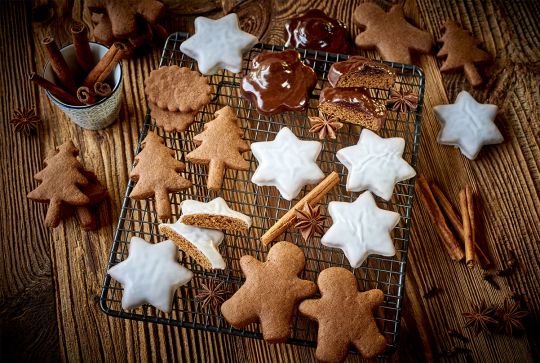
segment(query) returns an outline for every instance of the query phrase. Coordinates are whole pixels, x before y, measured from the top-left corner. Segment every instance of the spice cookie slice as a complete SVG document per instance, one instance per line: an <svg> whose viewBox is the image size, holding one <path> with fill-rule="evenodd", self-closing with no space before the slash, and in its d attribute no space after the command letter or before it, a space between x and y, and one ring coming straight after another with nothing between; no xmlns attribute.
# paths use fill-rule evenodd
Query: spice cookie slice
<svg viewBox="0 0 540 363"><path fill-rule="evenodd" d="M203 228L216 229L221 229L229 231L233 231L246 230L250 228L252 222L250 217L234 210L230 209L223 198L219 197L207 203L190 200L186 200L181 203L182 214L179 221L185 224Z"/></svg>

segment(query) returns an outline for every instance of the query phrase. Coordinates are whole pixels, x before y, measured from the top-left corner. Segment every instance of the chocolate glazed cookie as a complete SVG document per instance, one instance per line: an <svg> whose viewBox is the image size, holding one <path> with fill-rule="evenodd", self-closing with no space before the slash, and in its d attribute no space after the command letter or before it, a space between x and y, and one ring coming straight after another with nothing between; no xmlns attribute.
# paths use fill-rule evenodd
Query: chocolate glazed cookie
<svg viewBox="0 0 540 363"><path fill-rule="evenodd" d="M303 64L300 58L300 54L293 50L286 50L286 51L274 53L263 53L254 58L252 64L251 71L246 74L242 80L241 89L243 96L257 105L259 112L266 115L276 114L281 112L290 111L301 111L307 106L309 99L309 94L316 84L317 78L313 69Z"/></svg>
<svg viewBox="0 0 540 363"><path fill-rule="evenodd" d="M285 45L288 47L295 47L305 49L319 50L334 53L338 53L349 54L352 42L350 34L344 24L338 20L330 17L322 11L318 9L313 9L308 11L301 16L290 19L285 25L288 40Z"/></svg>

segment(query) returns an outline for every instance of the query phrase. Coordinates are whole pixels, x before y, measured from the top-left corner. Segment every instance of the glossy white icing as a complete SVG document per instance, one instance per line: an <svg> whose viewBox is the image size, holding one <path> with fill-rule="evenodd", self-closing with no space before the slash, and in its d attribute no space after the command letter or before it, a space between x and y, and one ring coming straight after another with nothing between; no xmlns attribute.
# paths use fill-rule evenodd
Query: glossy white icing
<svg viewBox="0 0 540 363"><path fill-rule="evenodd" d="M504 138L494 122L497 112L497 106L490 104L483 104L479 103L466 91L461 91L457 96L454 104L433 106L433 110L442 127L438 135L438 142L441 144L457 146L463 155L472 160L476 158L481 149L485 145L498 144L503 142Z"/></svg>
<svg viewBox="0 0 540 363"><path fill-rule="evenodd" d="M321 239L321 243L325 246L342 249L352 268L359 268L370 253L385 256L395 256L395 249L390 234L393 228L398 224L400 217L398 213L378 208L370 191L362 193L353 203L331 201L328 206L328 211L334 222Z"/></svg>
<svg viewBox="0 0 540 363"><path fill-rule="evenodd" d="M144 304L150 304L165 312L170 312L172 307L172 301L175 291L181 286L189 282L193 276L192 272L177 262L178 247L170 240L154 244L137 237L132 237L129 248L129 255L127 259L112 267L107 271L110 276L121 283L123 287L122 305L123 309L132 309Z"/></svg>
<svg viewBox="0 0 540 363"><path fill-rule="evenodd" d="M316 161L322 147L321 143L316 141L307 141L298 139L289 128L283 127L272 141L252 143L251 150L259 164L251 179L254 184L261 186L276 186L282 197L290 201L296 197L305 185L313 184L317 184L324 178L324 174L318 166Z"/></svg>
<svg viewBox="0 0 540 363"><path fill-rule="evenodd" d="M338 159L348 170L347 182L346 187L348 191L358 192L368 190L387 201L391 198L395 184L400 181L408 179L416 175L415 171L402 157L405 145L404 139L400 138L382 138L372 131L367 129L363 129L360 135L358 143L352 146L341 149L336 153Z"/></svg>
<svg viewBox="0 0 540 363"><path fill-rule="evenodd" d="M215 20L203 17L197 17L194 22L195 30L195 34L182 43L180 47L181 51L190 57L197 60L199 71L205 75L211 75L217 72L220 68L228 70L234 73L239 73L241 69L243 54L254 46L259 41L256 37L248 33L241 30L238 23L238 17L234 12L219 19Z"/></svg>

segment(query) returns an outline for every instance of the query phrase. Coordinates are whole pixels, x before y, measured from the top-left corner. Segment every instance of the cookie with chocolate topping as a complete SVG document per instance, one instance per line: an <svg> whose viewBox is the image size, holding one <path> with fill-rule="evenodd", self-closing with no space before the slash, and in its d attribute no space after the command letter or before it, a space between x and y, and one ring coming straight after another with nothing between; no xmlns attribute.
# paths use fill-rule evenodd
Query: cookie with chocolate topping
<svg viewBox="0 0 540 363"><path fill-rule="evenodd" d="M395 82L395 74L391 67L379 62L373 61L367 58L360 56L351 56L349 59L339 62L333 64L328 73L328 80L332 87L361 87L387 89L391 88Z"/></svg>

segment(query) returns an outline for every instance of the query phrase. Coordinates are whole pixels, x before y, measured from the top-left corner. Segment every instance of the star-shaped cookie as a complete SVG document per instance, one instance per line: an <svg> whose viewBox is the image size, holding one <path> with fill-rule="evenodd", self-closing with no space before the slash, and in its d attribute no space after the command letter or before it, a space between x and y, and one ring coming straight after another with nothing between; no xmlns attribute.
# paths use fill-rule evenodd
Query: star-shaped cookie
<svg viewBox="0 0 540 363"><path fill-rule="evenodd" d="M215 20L203 17L197 17L194 22L195 28L195 34L182 43L180 47L181 51L198 62L199 71L203 74L207 75L211 75L217 72L220 68L228 70L234 73L240 73L242 62L242 55L259 41L255 36L241 30L238 23L238 17L234 12L219 19Z"/></svg>
<svg viewBox="0 0 540 363"><path fill-rule="evenodd" d="M419 29L407 22L403 13L403 9L401 5L393 5L388 14L376 4L367 2L360 5L356 8L353 15L353 19L355 23L366 29L356 36L355 42L358 47L365 49L369 49L376 48L379 52L384 60L400 63L411 64L411 51L415 51L423 53L429 53L433 43L433 38L430 33Z"/></svg>
<svg viewBox="0 0 540 363"><path fill-rule="evenodd" d="M129 248L129 255L127 259L112 267L107 271L110 276L121 283L123 287L122 309L132 309L147 303L164 312L170 312L172 308L172 300L175 292L178 288L191 280L193 273L177 262L177 248L173 241L169 240L155 244L149 243L139 237L132 237Z"/></svg>
<svg viewBox="0 0 540 363"><path fill-rule="evenodd" d="M469 159L474 160L484 145L498 144L504 141L503 136L497 127L494 122L497 112L497 106L490 104L483 104L479 103L466 91L461 91L457 96L454 104L433 106L433 110L442 127L437 140L440 144L457 146L461 151L461 153Z"/></svg>
<svg viewBox="0 0 540 363"><path fill-rule="evenodd" d="M254 184L261 186L273 186L277 187L282 197L289 201L295 198L300 192L304 185L315 184L321 181L324 177L323 173L316 163L317 158L321 150L322 146L320 142L314 141L306 141L298 139L289 128L283 127L272 141L252 143L251 150L259 164L251 179Z"/></svg>
<svg viewBox="0 0 540 363"><path fill-rule="evenodd" d="M321 243L325 246L342 249L352 268L359 268L367 257L372 254L387 256L395 256L395 249L390 234L394 227L398 224L400 217L398 213L378 208L371 192L364 192L352 203L332 201L328 206L328 211L334 222L321 239Z"/></svg>
<svg viewBox="0 0 540 363"><path fill-rule="evenodd" d="M341 149L336 153L336 157L348 170L347 182L346 187L348 191L361 192L359 191L368 190L387 201L391 198L395 183L406 180L416 175L415 171L402 157L404 151L405 143L404 139L400 138L384 138L380 137L375 133L367 129L363 129L360 135L357 145L352 146Z"/></svg>

